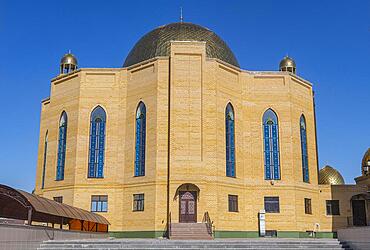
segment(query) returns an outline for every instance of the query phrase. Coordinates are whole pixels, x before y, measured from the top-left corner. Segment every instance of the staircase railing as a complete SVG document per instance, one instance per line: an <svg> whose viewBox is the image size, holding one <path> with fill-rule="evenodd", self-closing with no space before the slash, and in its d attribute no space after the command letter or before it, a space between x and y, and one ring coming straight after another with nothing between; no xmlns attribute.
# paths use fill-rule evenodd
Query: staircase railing
<svg viewBox="0 0 370 250"><path fill-rule="evenodd" d="M171 236L171 211L169 214L169 219L167 227L167 238L169 239Z"/></svg>
<svg viewBox="0 0 370 250"><path fill-rule="evenodd" d="M351 216L347 216L347 227L353 227L353 217Z"/></svg>
<svg viewBox="0 0 370 250"><path fill-rule="evenodd" d="M214 228L213 221L211 221L208 211L207 210L204 214L203 219L203 223L206 223L207 230L210 235L214 238Z"/></svg>

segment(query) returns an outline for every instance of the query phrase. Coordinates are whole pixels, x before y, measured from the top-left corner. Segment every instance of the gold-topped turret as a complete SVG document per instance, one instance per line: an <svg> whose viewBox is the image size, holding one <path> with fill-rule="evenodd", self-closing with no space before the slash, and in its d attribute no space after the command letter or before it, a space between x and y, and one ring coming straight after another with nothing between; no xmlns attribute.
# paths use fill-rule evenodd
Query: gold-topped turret
<svg viewBox="0 0 370 250"><path fill-rule="evenodd" d="M70 51L62 57L60 64L60 74L66 74L74 71L77 70L78 66L77 60L75 56L70 52Z"/></svg>
<svg viewBox="0 0 370 250"><path fill-rule="evenodd" d="M286 71L290 72L294 74L296 74L296 64L294 60L290 57L289 56L285 56L280 62L279 66L279 70L282 71Z"/></svg>
<svg viewBox="0 0 370 250"><path fill-rule="evenodd" d="M370 174L370 147L365 153L362 160L362 175L365 176L369 176Z"/></svg>

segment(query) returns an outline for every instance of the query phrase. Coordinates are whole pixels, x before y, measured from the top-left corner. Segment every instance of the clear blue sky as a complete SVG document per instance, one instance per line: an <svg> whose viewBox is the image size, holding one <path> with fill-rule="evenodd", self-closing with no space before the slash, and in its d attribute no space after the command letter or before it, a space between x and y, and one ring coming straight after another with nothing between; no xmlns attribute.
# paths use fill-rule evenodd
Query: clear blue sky
<svg viewBox="0 0 370 250"><path fill-rule="evenodd" d="M120 67L132 46L145 33L158 26L179 20L179 8L183 5L185 21L196 23L207 27L214 31L225 40L234 52L242 68L250 70L277 70L280 59L287 53L296 60L298 74L312 82L316 93L318 138L320 167L329 164L339 169L348 183L354 183L353 178L360 175L360 165L363 154L370 144L370 1L223 1L157 1L8 1L0 0L0 100L1 110L0 137L3 141L0 145L0 183L31 191L34 186L39 131L40 101L49 95L50 79L58 74L59 61L62 55L70 49L78 58L80 67Z"/></svg>

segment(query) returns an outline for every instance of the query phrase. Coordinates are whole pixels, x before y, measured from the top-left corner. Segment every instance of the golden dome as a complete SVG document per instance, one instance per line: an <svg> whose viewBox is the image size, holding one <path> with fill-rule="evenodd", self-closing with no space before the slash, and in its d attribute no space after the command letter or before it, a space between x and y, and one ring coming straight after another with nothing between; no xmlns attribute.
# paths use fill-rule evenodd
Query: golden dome
<svg viewBox="0 0 370 250"><path fill-rule="evenodd" d="M287 71L291 72L295 74L296 72L296 64L294 60L288 56L285 56L280 62L279 66L279 70L282 71Z"/></svg>
<svg viewBox="0 0 370 250"><path fill-rule="evenodd" d="M63 64L68 64L77 65L77 60L75 56L71 53L70 52L66 54L62 57L60 64L62 65Z"/></svg>
<svg viewBox="0 0 370 250"><path fill-rule="evenodd" d="M327 165L319 171L319 184L337 185L341 185L345 184L344 180L341 174L335 169L330 166Z"/></svg>

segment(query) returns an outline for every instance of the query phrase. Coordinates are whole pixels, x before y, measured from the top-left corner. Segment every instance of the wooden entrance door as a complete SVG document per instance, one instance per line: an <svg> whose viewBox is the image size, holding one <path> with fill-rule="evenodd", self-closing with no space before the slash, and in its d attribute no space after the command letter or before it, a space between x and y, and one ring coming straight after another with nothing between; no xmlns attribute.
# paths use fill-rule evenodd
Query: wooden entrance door
<svg viewBox="0 0 370 250"><path fill-rule="evenodd" d="M356 226L365 226L367 225L366 218L366 213L365 200L352 200L352 204L353 220L353 225Z"/></svg>
<svg viewBox="0 0 370 250"><path fill-rule="evenodd" d="M179 202L179 222L182 223L186 223L197 222L197 201L196 192L192 191L180 191L179 194L180 197Z"/></svg>

